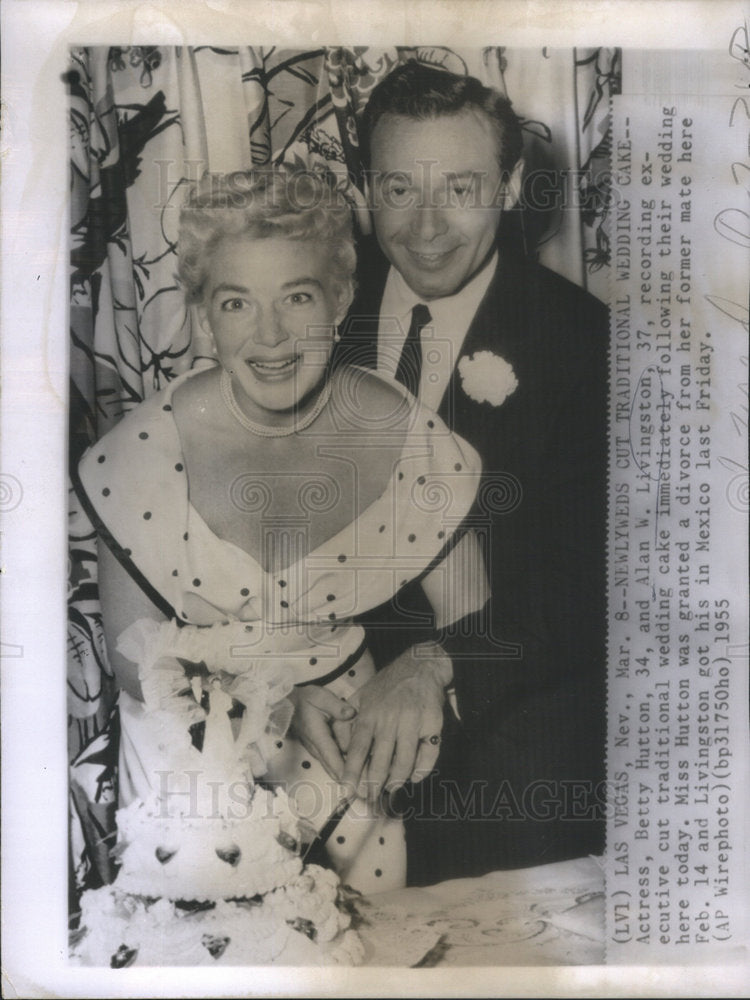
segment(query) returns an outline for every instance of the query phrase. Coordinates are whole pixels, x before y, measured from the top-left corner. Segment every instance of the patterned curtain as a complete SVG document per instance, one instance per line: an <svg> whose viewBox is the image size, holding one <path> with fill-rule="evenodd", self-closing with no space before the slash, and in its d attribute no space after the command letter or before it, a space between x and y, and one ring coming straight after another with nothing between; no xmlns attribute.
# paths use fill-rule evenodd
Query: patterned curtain
<svg viewBox="0 0 750 1000"><path fill-rule="evenodd" d="M279 160L325 166L336 173L355 204L362 205L356 119L374 86L399 63L411 59L474 75L508 95L524 124L528 209L522 215L527 248L548 266L606 300L610 260L607 221L611 195L609 180L609 98L620 89L620 51L615 49L572 50L407 48L323 48L307 51L283 51L276 48L158 47L83 48L72 51L68 79L71 118L71 245L70 462L73 470L84 450L128 411L191 366L210 362L211 348L185 306L175 279L178 212L186 186L205 171L231 171ZM113 712L115 690L104 647L97 587L95 533L70 489L69 680L69 744L71 763L71 851L76 886L95 885L112 878L108 854L116 799L116 716Z"/></svg>

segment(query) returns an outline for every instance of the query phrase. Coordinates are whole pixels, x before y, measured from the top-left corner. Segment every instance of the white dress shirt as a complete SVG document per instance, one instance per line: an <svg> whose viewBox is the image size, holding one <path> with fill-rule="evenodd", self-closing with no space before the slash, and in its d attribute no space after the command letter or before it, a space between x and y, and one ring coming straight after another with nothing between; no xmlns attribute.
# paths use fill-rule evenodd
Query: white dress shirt
<svg viewBox="0 0 750 1000"><path fill-rule="evenodd" d="M498 257L496 252L483 268L456 294L427 302L414 293L397 270L392 266L388 274L380 310L378 332L378 370L394 377L411 321L411 311L416 304L423 302L429 309L433 321L421 331L422 365L419 395L423 404L436 411L448 386L458 356L475 313L495 273Z"/></svg>

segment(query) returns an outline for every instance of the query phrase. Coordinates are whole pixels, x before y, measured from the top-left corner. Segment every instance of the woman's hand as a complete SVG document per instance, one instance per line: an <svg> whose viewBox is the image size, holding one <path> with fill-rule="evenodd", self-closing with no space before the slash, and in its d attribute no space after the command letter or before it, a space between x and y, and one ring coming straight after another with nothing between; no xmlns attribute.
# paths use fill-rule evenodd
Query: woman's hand
<svg viewBox="0 0 750 1000"><path fill-rule="evenodd" d="M331 777L337 781L341 781L344 769L344 762L338 746L332 734L331 727L333 723L351 721L357 714L356 708L324 688L313 684L295 687L288 696L294 707L294 712L290 726L290 734L296 737L302 744L323 766Z"/></svg>
<svg viewBox="0 0 750 1000"><path fill-rule="evenodd" d="M346 764L341 782L374 804L383 790L394 791L408 780L420 781L432 771L439 753L439 738L442 727L445 688L452 680L452 662L436 644L411 648L378 673L358 690L351 700L359 709L346 754ZM431 742L430 737L439 737Z"/></svg>

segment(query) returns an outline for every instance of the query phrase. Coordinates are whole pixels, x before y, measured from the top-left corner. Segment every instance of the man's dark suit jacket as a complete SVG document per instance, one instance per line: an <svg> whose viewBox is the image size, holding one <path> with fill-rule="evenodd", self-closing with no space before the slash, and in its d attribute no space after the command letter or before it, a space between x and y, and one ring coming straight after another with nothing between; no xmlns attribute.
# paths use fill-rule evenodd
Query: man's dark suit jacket
<svg viewBox="0 0 750 1000"><path fill-rule="evenodd" d="M439 637L452 656L460 725L448 710L437 770L424 783L406 786L396 801L406 816L409 884L429 884L446 878L478 875L494 869L522 867L604 851L603 795L605 744L605 521L607 449L607 308L571 283L501 246L498 269L472 321L438 413L448 425L477 449L483 462L483 481L470 519L482 539L491 587L490 605L456 631ZM388 264L373 247L361 254L360 292L342 332L340 359L374 367L379 310ZM382 666L411 641L427 636L408 617L426 608L414 587L401 592L390 607L370 614L366 621L377 658ZM511 363L519 386L500 406L475 402L463 391L458 359L487 350Z"/></svg>

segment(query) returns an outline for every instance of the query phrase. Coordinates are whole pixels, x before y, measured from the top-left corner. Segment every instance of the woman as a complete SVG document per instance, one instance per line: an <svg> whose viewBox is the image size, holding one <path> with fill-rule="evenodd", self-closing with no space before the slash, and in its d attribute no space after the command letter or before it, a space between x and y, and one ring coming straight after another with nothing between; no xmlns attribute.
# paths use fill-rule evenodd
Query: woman
<svg viewBox="0 0 750 1000"><path fill-rule="evenodd" d="M286 728L283 694L302 714L323 685L340 699L350 699L375 670L354 617L381 604L449 552L473 499L479 469L476 455L398 385L363 369L329 367L337 328L351 303L355 260L349 209L341 196L316 174L279 167L245 174L206 177L191 196L181 215L180 272L188 298L215 344L218 366L186 373L132 412L86 454L79 468L82 488L101 535L100 583L105 635L121 694L120 805L168 787L182 761L180 742L188 731L198 749L202 739L226 738L226 778L237 767L286 785L299 813L319 831L343 797L330 761L326 770ZM401 824L357 799L326 843L331 860L345 881L362 891L383 890L404 884L405 856ZM475 590L458 583L460 610L437 609L446 623L476 608ZM356 716L356 709L343 707L340 718Z"/></svg>

